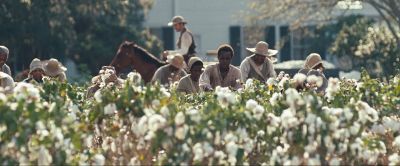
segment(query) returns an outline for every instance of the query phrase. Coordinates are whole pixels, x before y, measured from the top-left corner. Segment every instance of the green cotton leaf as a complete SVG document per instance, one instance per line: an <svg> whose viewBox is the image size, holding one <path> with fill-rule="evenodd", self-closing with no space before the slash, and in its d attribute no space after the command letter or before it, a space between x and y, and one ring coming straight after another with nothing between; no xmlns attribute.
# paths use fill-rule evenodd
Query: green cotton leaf
<svg viewBox="0 0 400 166"><path fill-rule="evenodd" d="M241 165L243 163L244 159L244 149L243 148L239 148L237 151L236 155L237 163L237 164Z"/></svg>
<svg viewBox="0 0 400 166"><path fill-rule="evenodd" d="M74 145L74 148L79 149L81 149L82 146L81 135L77 133L74 133L72 136L71 140L73 145Z"/></svg>

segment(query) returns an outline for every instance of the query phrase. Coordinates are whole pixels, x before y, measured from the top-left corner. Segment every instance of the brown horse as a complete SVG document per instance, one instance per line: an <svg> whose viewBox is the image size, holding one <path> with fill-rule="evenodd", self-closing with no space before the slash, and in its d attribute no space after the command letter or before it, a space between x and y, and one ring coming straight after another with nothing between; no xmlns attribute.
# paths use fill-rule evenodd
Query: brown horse
<svg viewBox="0 0 400 166"><path fill-rule="evenodd" d="M156 70L160 67L166 64L166 63L160 60L150 53L143 48L139 46L132 42L126 41L120 45L118 50L115 56L110 65L115 67L117 75L122 75L126 74L134 69L136 71L141 75L143 79L146 83L150 82Z"/></svg>

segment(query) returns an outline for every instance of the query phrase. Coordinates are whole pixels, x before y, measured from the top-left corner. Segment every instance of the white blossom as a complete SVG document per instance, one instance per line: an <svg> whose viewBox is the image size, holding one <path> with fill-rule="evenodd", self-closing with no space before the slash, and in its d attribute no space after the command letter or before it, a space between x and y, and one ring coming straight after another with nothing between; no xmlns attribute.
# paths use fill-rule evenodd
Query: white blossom
<svg viewBox="0 0 400 166"><path fill-rule="evenodd" d="M396 148L400 149L400 136L398 136L394 139L393 144L393 146L398 147Z"/></svg>
<svg viewBox="0 0 400 166"><path fill-rule="evenodd" d="M167 120L162 116L158 114L154 114L150 116L148 121L148 125L149 129L150 130L154 132L155 132L159 129L165 126L167 122Z"/></svg>
<svg viewBox="0 0 400 166"><path fill-rule="evenodd" d="M183 140L186 136L188 130L188 126L186 125L178 127L175 131L175 137L179 140Z"/></svg>
<svg viewBox="0 0 400 166"><path fill-rule="evenodd" d="M48 165L52 164L52 157L48 150L48 149L45 148L44 145L41 145L40 147L38 159L38 165Z"/></svg>
<svg viewBox="0 0 400 166"><path fill-rule="evenodd" d="M252 110L258 105L257 101L253 100L254 99L249 99L246 103L246 109L251 110Z"/></svg>
<svg viewBox="0 0 400 166"><path fill-rule="evenodd" d="M185 114L184 116L183 112L178 112L176 115L174 121L175 119L175 125L178 126L179 126L185 123Z"/></svg>
<svg viewBox="0 0 400 166"><path fill-rule="evenodd" d="M193 147L194 158L192 159L195 161L201 161L204 157L204 152L202 146L202 144L200 143L196 143Z"/></svg>
<svg viewBox="0 0 400 166"><path fill-rule="evenodd" d="M258 105L252 110L253 114L253 117L258 120L259 120L261 119L264 112L265 112L264 107L260 106L262 105Z"/></svg>
<svg viewBox="0 0 400 166"><path fill-rule="evenodd" d="M328 100L332 100L336 93L337 94L339 92L340 88L340 83L339 79L335 78L329 78L328 85L325 91L326 93L325 92L325 97L329 98L328 99Z"/></svg>
<svg viewBox="0 0 400 166"><path fill-rule="evenodd" d="M389 165L399 165L400 163L400 158L399 154L395 153L391 155L390 155L388 159L389 159Z"/></svg>
<svg viewBox="0 0 400 166"><path fill-rule="evenodd" d="M101 154L98 154L94 155L93 160L94 158L94 165L105 165L105 157Z"/></svg>
<svg viewBox="0 0 400 166"><path fill-rule="evenodd" d="M111 104L107 104L104 108L104 114L108 115L113 114L117 111L117 107L116 107L115 103L109 103Z"/></svg>

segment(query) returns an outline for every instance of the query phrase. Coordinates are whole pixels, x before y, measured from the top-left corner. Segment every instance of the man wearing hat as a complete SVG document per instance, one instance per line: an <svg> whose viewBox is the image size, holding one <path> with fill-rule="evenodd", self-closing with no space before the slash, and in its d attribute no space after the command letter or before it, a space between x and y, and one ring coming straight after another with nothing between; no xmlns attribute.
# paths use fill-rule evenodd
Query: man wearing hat
<svg viewBox="0 0 400 166"><path fill-rule="evenodd" d="M228 44L224 44L220 46L219 47L217 51L218 61L220 61L216 64L210 65L207 66L205 70L200 77L199 84L199 85L202 90L209 91L214 89L218 86L225 87L230 87L236 90L240 88L241 88L240 79L241 76L240 71L236 66L231 65L231 61L234 55L234 51L232 47Z"/></svg>
<svg viewBox="0 0 400 166"><path fill-rule="evenodd" d="M168 87L174 83L175 82L179 81L182 77L186 76L186 71L185 73L184 68L186 68L186 64L182 55L178 54L174 54L172 55L168 55L167 60L168 64L157 69L153 77L151 82L158 82L162 85L164 85Z"/></svg>
<svg viewBox="0 0 400 166"><path fill-rule="evenodd" d="M5 73L11 76L11 72L10 67L6 64L5 63L7 62L9 54L9 52L8 48L4 46L0 46L0 71Z"/></svg>
<svg viewBox="0 0 400 166"><path fill-rule="evenodd" d="M198 57L191 57L189 61L188 68L190 72L190 74L182 78L179 82L177 89L178 92L183 92L187 94L194 93L198 93L200 89L199 86L199 78L203 71L203 64L202 60Z"/></svg>
<svg viewBox="0 0 400 166"><path fill-rule="evenodd" d="M171 22L168 23L168 26L173 26L176 32L180 32L180 35L178 39L176 44L177 50L174 50L164 51L163 55L165 59L168 55L179 53L177 54L179 54L183 55L185 63L188 64L190 57L194 56L196 47L194 39L192 34L186 27L187 21L181 16L174 16L171 21Z"/></svg>
<svg viewBox="0 0 400 166"><path fill-rule="evenodd" d="M65 72L67 69L56 59L52 58L46 62L44 66L44 70L47 77L54 78L60 81L66 81L66 76Z"/></svg>
<svg viewBox="0 0 400 166"><path fill-rule="evenodd" d="M267 78L276 77L276 73L274 69L273 64L270 58L278 53L278 51L276 50L269 49L269 44L263 41L261 41L256 44L255 48L248 48L246 49L254 54L245 58L243 61L240 66L241 74L241 78L242 82L246 82L247 79L256 79L262 82L265 82L269 79Z"/></svg>
<svg viewBox="0 0 400 166"><path fill-rule="evenodd" d="M39 84L43 82L43 80L42 79L44 75L44 71L42 62L37 58L33 59L30 65L30 69L28 78L23 81L23 82L35 84Z"/></svg>

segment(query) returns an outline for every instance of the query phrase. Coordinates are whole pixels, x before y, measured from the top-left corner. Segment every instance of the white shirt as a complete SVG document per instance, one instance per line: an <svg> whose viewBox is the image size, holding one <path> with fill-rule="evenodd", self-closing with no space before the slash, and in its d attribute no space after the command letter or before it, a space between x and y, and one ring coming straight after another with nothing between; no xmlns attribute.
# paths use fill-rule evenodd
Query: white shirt
<svg viewBox="0 0 400 166"><path fill-rule="evenodd" d="M182 35L181 40L181 48L176 50L171 50L167 51L169 55L178 53L182 55L184 55L188 53L189 48L192 43L192 36L188 33L187 29Z"/></svg>
<svg viewBox="0 0 400 166"><path fill-rule="evenodd" d="M250 59L255 55L251 55L253 56L246 57L242 62L240 66L241 76L241 78L242 82L246 82L247 79L250 72L251 65L249 61L253 59ZM273 72L270 74L274 77L276 77L276 74L274 70L272 62L267 58L265 58L265 62L263 63L267 63L269 73L270 72ZM262 71L263 64L261 65L256 65L256 67L260 70L258 71Z"/></svg>

